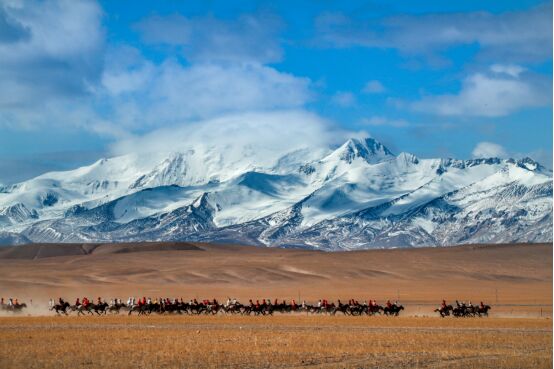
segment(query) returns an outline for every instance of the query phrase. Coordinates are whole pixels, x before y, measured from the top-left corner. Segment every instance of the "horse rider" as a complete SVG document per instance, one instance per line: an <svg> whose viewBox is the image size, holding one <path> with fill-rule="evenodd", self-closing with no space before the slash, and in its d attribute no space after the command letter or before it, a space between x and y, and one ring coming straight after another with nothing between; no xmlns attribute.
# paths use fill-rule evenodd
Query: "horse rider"
<svg viewBox="0 0 554 369"><path fill-rule="evenodd" d="M297 305L294 299L292 299L291 306L292 310L296 310L297 306Z"/></svg>
<svg viewBox="0 0 554 369"><path fill-rule="evenodd" d="M151 297L148 297L147 302L148 305L151 305L152 304L152 300Z"/></svg>
<svg viewBox="0 0 554 369"><path fill-rule="evenodd" d="M89 304L89 301L87 297L85 296L84 298L83 296L82 303L83 308L87 308Z"/></svg>
<svg viewBox="0 0 554 369"><path fill-rule="evenodd" d="M77 297L75 302L75 306L78 307L82 304L81 303L79 297Z"/></svg>
<svg viewBox="0 0 554 369"><path fill-rule="evenodd" d="M59 303L59 305L63 305L64 303L64 301L60 296L58 301Z"/></svg>
<svg viewBox="0 0 554 369"><path fill-rule="evenodd" d="M485 307L483 302L481 300L479 307L482 309L486 308Z"/></svg>
<svg viewBox="0 0 554 369"><path fill-rule="evenodd" d="M391 304L390 300L387 300L386 305L386 307L390 309L392 306L392 302Z"/></svg>
<svg viewBox="0 0 554 369"><path fill-rule="evenodd" d="M320 308L321 308L322 304L322 300L320 299L318 302L317 307Z"/></svg>
<svg viewBox="0 0 554 369"><path fill-rule="evenodd" d="M9 307L13 306L13 299L10 297L8 301L8 306L11 306Z"/></svg>
<svg viewBox="0 0 554 369"><path fill-rule="evenodd" d="M101 297L98 297L97 300L97 305L101 305L102 303Z"/></svg>
<svg viewBox="0 0 554 369"><path fill-rule="evenodd" d="M447 305L445 300L443 298L441 305L441 310L442 310L446 309Z"/></svg>
<svg viewBox="0 0 554 369"><path fill-rule="evenodd" d="M15 306L19 306L19 303L17 297L15 300Z"/></svg>

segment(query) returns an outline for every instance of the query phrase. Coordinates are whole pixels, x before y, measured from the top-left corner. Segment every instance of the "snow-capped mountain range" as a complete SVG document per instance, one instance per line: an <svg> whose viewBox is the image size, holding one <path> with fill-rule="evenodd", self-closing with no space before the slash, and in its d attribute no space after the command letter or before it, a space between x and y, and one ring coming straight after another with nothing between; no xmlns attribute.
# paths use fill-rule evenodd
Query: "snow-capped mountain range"
<svg viewBox="0 0 554 369"><path fill-rule="evenodd" d="M47 173L19 184L0 187L0 244L17 244L31 242L86 242L172 240L218 242L334 250L475 243L552 242L552 172L529 158L519 160L492 158L466 160L444 159L421 159L407 153L396 155L372 138L350 139L338 148L300 148L276 157L261 155L256 147L221 146L198 143L185 150L116 156L72 171Z"/></svg>

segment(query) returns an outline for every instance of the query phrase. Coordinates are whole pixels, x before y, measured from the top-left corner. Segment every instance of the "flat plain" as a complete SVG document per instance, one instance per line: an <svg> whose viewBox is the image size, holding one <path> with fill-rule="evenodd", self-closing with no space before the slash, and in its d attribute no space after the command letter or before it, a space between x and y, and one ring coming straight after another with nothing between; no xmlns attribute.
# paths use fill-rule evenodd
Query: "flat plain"
<svg viewBox="0 0 554 369"><path fill-rule="evenodd" d="M180 243L155 244L36 245L0 249L0 296L12 296L33 305L21 316L0 316L0 368L201 368L218 367L241 368L293 368L297 367L348 368L410 368L414 367L449 368L552 368L552 245L471 245L446 248L402 249L333 253L311 251ZM315 302L319 299L375 299L381 304L387 299L398 300L407 308L400 317L353 317L293 314L269 316L121 316L57 317L46 309L47 299L61 296L69 300L86 295L90 298L139 296L225 299L229 296L240 300L268 298ZM482 300L492 306L490 318L440 318L432 312L443 298L452 303L456 299L477 303Z"/></svg>

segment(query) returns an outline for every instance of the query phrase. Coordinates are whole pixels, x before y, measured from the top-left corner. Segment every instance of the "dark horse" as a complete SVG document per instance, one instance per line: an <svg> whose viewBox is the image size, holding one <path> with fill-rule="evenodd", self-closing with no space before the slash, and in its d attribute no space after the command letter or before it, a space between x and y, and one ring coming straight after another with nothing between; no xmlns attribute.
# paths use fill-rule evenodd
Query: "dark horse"
<svg viewBox="0 0 554 369"><path fill-rule="evenodd" d="M98 304L91 304L91 305L90 309L92 310L98 315L104 314L105 315L107 311L109 305L105 302L102 302Z"/></svg>
<svg viewBox="0 0 554 369"><path fill-rule="evenodd" d="M478 306L477 309L477 313L479 317L483 316L487 316L488 318L488 311L492 308L488 305L483 305L485 306Z"/></svg>
<svg viewBox="0 0 554 369"><path fill-rule="evenodd" d="M446 305L448 306L437 308L439 309L435 309L434 312L439 312L440 316L444 318L445 317L450 315L452 313L449 313L453 310L453 306L451 305Z"/></svg>
<svg viewBox="0 0 554 369"><path fill-rule="evenodd" d="M384 315L394 316L398 316L400 311L405 309L404 308L402 305L391 305L389 308L388 306L383 308Z"/></svg>
<svg viewBox="0 0 554 369"><path fill-rule="evenodd" d="M67 311L70 307L70 304L67 302L63 302L62 304L58 304L60 303L53 305L50 309L51 311L55 311L58 315L61 313L65 314L63 315L68 315Z"/></svg>

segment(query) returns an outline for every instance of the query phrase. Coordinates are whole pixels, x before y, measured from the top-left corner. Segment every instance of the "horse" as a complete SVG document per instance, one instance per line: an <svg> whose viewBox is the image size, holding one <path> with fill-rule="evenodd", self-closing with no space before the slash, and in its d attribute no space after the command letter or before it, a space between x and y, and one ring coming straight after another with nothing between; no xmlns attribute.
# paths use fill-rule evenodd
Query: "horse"
<svg viewBox="0 0 554 369"><path fill-rule="evenodd" d="M78 311L77 312L77 316L84 315L85 315L85 312L90 313L88 314L93 315L92 306L94 305L89 303L87 306L83 305L84 304L76 305L72 306L72 310Z"/></svg>
<svg viewBox="0 0 554 369"><path fill-rule="evenodd" d="M121 309L126 307L126 304L122 303L121 304L117 303L110 305L106 311L112 314L119 314Z"/></svg>
<svg viewBox="0 0 554 369"><path fill-rule="evenodd" d="M488 305L484 305L483 307L479 306L477 308L477 313L480 318L483 315L487 317L488 317L488 311L492 308Z"/></svg>
<svg viewBox="0 0 554 369"><path fill-rule="evenodd" d="M351 315L350 306L347 304L343 304L339 299L338 304L335 308L330 314L334 316L337 312L340 312L344 314L342 315Z"/></svg>
<svg viewBox="0 0 554 369"><path fill-rule="evenodd" d="M90 305L90 309L92 310L98 315L106 314L109 305L105 302L102 302L98 304L92 304Z"/></svg>
<svg viewBox="0 0 554 369"><path fill-rule="evenodd" d="M23 309L27 307L26 303L20 303L11 305L5 305L4 309L8 311L10 311L14 313L18 313L22 312Z"/></svg>
<svg viewBox="0 0 554 369"><path fill-rule="evenodd" d="M450 315L450 313L453 309L453 306L451 305L447 305L444 307L441 306L440 308L434 310L434 312L439 312L440 316L443 318Z"/></svg>
<svg viewBox="0 0 554 369"><path fill-rule="evenodd" d="M385 315L394 316L398 316L400 311L405 309L404 308L402 305L394 305L394 304L389 307L388 306L383 309L383 311Z"/></svg>
<svg viewBox="0 0 554 369"><path fill-rule="evenodd" d="M142 315L146 314L147 309L146 306L147 305L140 305L136 304L129 307L129 309L128 316L132 315L132 312L137 312L139 316Z"/></svg>
<svg viewBox="0 0 554 369"><path fill-rule="evenodd" d="M383 312L384 312L384 310L383 306L377 305L372 305L367 307L366 313L371 316L371 315L380 314Z"/></svg>
<svg viewBox="0 0 554 369"><path fill-rule="evenodd" d="M70 305L68 302L64 302L61 304L58 303L54 305L48 310L53 311L55 310L56 314L60 315L60 312L64 314L64 315L68 315L67 310L70 309Z"/></svg>

